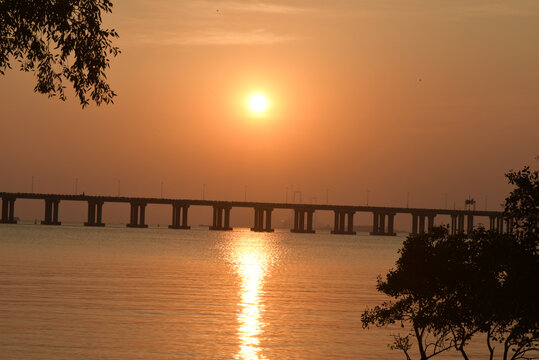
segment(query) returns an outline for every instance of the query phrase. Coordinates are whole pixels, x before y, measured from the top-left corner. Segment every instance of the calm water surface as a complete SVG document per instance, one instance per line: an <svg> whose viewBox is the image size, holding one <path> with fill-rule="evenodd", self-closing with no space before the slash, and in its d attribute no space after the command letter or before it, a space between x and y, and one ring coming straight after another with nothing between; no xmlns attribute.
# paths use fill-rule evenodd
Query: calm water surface
<svg viewBox="0 0 539 360"><path fill-rule="evenodd" d="M350 359L401 359L402 355L386 347L396 329L361 329L360 317L365 308L380 303L385 298L375 290L376 276L393 266L404 237L379 237L363 235L293 234L286 231L271 233L254 233L249 231L217 232L195 229L188 231L164 229L130 229L122 227L91 228L78 226L1 225L0 233L0 359Z"/></svg>

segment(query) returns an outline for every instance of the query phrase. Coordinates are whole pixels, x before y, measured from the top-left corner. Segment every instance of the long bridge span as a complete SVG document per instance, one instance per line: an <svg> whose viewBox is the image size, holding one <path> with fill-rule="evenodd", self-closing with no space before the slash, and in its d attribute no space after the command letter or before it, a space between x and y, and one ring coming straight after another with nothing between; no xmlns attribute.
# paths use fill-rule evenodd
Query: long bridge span
<svg viewBox="0 0 539 360"><path fill-rule="evenodd" d="M316 210L334 211L334 225L331 233L354 235L354 215L358 212L373 213L371 235L380 235L395 236L394 219L397 214L410 214L412 218L412 234L421 234L429 231L434 225L434 218L438 215L449 215L451 219L451 233L470 232L474 226L474 217L489 217L489 230L501 232L511 229L511 219L504 216L503 212L491 211L414 208L310 204L203 200L160 198L79 195L0 192L2 203L0 223L16 223L15 212L15 200L20 199L44 200L44 218L41 225L60 225L59 216L59 205L61 201L71 201L86 202L88 206L88 216L84 226L104 226L102 219L104 203L130 203L130 221L126 227L143 228L149 227L145 221L146 208L147 204L161 204L171 206L171 223L168 228L177 229L190 229L188 221L188 209L192 206L208 206L213 208L213 221L209 229L222 231L231 230L230 221L230 212L232 208L251 208L255 211L252 231L263 232L272 232L272 210L277 209L291 209L294 213L293 233L314 233L313 217Z"/></svg>

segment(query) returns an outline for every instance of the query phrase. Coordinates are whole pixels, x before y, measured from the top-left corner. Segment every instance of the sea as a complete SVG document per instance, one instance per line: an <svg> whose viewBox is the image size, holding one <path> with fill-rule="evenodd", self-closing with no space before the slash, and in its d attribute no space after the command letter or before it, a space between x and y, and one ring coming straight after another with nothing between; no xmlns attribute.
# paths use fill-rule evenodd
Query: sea
<svg viewBox="0 0 539 360"><path fill-rule="evenodd" d="M133 229L118 225L96 228L73 224L50 226L27 224L1 224L0 229L0 360L31 359L240 359L245 360L276 359L404 359L403 354L389 348L393 334L407 334L407 329L397 324L390 328L362 328L361 313L389 299L375 289L377 278L393 267L406 234L391 237L371 236L364 232L354 235L332 235L328 232L300 234L278 229L272 233L255 233L246 228L229 231L210 231L205 228L186 230L162 228ZM476 350L473 358L486 358L486 354ZM454 352L446 354L443 358L461 358Z"/></svg>

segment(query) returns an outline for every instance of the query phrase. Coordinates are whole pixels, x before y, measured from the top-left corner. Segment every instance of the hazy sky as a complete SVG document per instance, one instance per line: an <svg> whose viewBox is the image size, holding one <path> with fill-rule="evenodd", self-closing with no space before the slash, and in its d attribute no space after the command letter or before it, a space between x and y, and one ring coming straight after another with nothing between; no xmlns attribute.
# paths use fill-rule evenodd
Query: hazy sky
<svg viewBox="0 0 539 360"><path fill-rule="evenodd" d="M509 188L503 175L510 169L538 163L533 158L539 154L539 0L441 0L221 1L123 0L114 2L113 14L104 17L107 25L119 31L122 54L113 61L107 78L118 95L113 105L82 109L71 92L66 103L33 93L34 75L13 70L0 79L0 150L1 154L0 191L30 191L32 175L36 192L73 193L76 177L79 191L89 194L117 194L120 179L122 195L159 196L161 181L166 197L202 198L202 184L206 184L206 199L242 200L246 187L248 200L285 201L286 189L302 190L303 201L325 203L327 188L331 204L365 204L369 195L369 204L404 206L408 192L411 207L445 207L446 193L449 207L462 207L465 197L472 195L483 210L486 196L490 210L498 209ZM246 108L246 97L255 92L265 93L271 104L265 116L255 116Z"/></svg>

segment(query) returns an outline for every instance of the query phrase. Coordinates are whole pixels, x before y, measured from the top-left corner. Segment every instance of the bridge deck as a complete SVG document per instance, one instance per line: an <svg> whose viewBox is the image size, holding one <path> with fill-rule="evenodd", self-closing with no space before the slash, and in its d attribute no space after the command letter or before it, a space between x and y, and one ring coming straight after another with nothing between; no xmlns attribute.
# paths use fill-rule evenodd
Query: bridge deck
<svg viewBox="0 0 539 360"><path fill-rule="evenodd" d="M499 211L471 210L461 210L426 208L413 208L353 205L321 204L284 203L264 202L234 201L184 199L112 196L105 196L57 194L27 193L18 193L0 192L0 198L32 199L70 201L91 201L125 203L131 203L135 202L147 204L177 204L199 206L220 206L233 207L256 208L289 209L302 209L314 211L318 210L337 211L373 212L415 214L457 215L462 214L477 216L499 216L503 213Z"/></svg>

